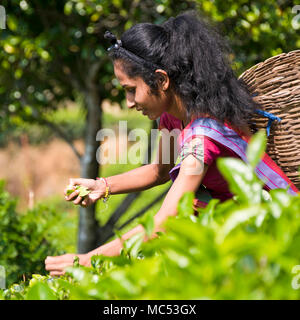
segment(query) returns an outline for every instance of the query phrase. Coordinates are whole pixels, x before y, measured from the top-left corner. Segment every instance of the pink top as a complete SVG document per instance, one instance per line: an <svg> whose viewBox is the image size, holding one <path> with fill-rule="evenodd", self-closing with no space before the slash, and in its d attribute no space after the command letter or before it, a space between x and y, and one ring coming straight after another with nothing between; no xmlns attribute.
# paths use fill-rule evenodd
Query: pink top
<svg viewBox="0 0 300 320"><path fill-rule="evenodd" d="M202 183L207 189L211 194L213 198L219 199L222 201L232 198L232 194L229 190L227 181L224 178L219 171L216 164L216 159L219 157L230 157L239 158L238 155L228 148L205 136L203 145L205 146L204 151L204 163L208 165L209 167L206 174L203 179ZM164 128L168 129L170 131L175 128L182 130L183 128L180 120L169 114L165 112L161 115L159 125L160 130Z"/></svg>

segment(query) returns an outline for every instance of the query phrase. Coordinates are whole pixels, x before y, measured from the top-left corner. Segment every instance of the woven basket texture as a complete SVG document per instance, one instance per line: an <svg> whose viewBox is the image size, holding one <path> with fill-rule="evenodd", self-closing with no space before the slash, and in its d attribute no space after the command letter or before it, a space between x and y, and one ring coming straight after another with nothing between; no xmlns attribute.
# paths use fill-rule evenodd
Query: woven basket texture
<svg viewBox="0 0 300 320"><path fill-rule="evenodd" d="M284 53L270 58L252 67L239 76L247 85L251 93L256 95L253 99L261 105L260 109L271 113L281 118L281 122L273 121L268 139L267 152L272 159L276 162L298 189L300 189L300 179L298 170L300 165L300 50L296 50L288 53ZM253 119L256 130L265 130L269 119L260 115L255 115Z"/></svg>

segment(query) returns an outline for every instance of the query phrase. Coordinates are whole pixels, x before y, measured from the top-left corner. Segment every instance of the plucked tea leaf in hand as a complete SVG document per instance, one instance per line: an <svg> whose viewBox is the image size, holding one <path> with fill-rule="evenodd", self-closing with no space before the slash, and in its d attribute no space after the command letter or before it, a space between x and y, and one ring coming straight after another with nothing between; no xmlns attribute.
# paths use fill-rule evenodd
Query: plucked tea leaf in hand
<svg viewBox="0 0 300 320"><path fill-rule="evenodd" d="M74 189L68 189L67 192L68 197L70 194L71 194L76 190Z"/></svg>
<svg viewBox="0 0 300 320"><path fill-rule="evenodd" d="M79 190L79 196L82 197L83 197L89 194L91 191L87 188L83 186L78 186L77 190Z"/></svg>
<svg viewBox="0 0 300 320"><path fill-rule="evenodd" d="M67 190L67 194L68 196L74 192L75 190L79 190L79 195L80 197L84 197L85 196L91 192L91 191L87 189L89 188L82 186L77 186L73 189L69 189Z"/></svg>

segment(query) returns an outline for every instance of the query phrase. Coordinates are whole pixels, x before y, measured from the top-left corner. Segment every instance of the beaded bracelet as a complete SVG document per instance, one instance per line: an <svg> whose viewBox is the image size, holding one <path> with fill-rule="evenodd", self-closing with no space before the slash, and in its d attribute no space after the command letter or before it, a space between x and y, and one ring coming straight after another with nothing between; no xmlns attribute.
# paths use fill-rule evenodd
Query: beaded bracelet
<svg viewBox="0 0 300 320"><path fill-rule="evenodd" d="M105 182L106 188L105 194L103 198L103 202L106 203L108 201L110 194L110 189L108 184L106 178L100 177L102 178L98 178L98 177L95 179L99 180L103 180Z"/></svg>

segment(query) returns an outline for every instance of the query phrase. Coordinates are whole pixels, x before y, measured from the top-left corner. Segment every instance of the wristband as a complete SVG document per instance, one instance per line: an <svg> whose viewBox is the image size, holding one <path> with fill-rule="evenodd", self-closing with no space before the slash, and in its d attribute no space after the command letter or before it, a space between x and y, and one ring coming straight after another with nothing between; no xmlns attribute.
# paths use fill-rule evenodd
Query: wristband
<svg viewBox="0 0 300 320"><path fill-rule="evenodd" d="M107 182L107 179L102 177L100 178L97 177L96 179L99 180L103 180L105 182L106 188L105 194L103 198L103 202L106 203L108 201L110 194L110 190L109 186Z"/></svg>

